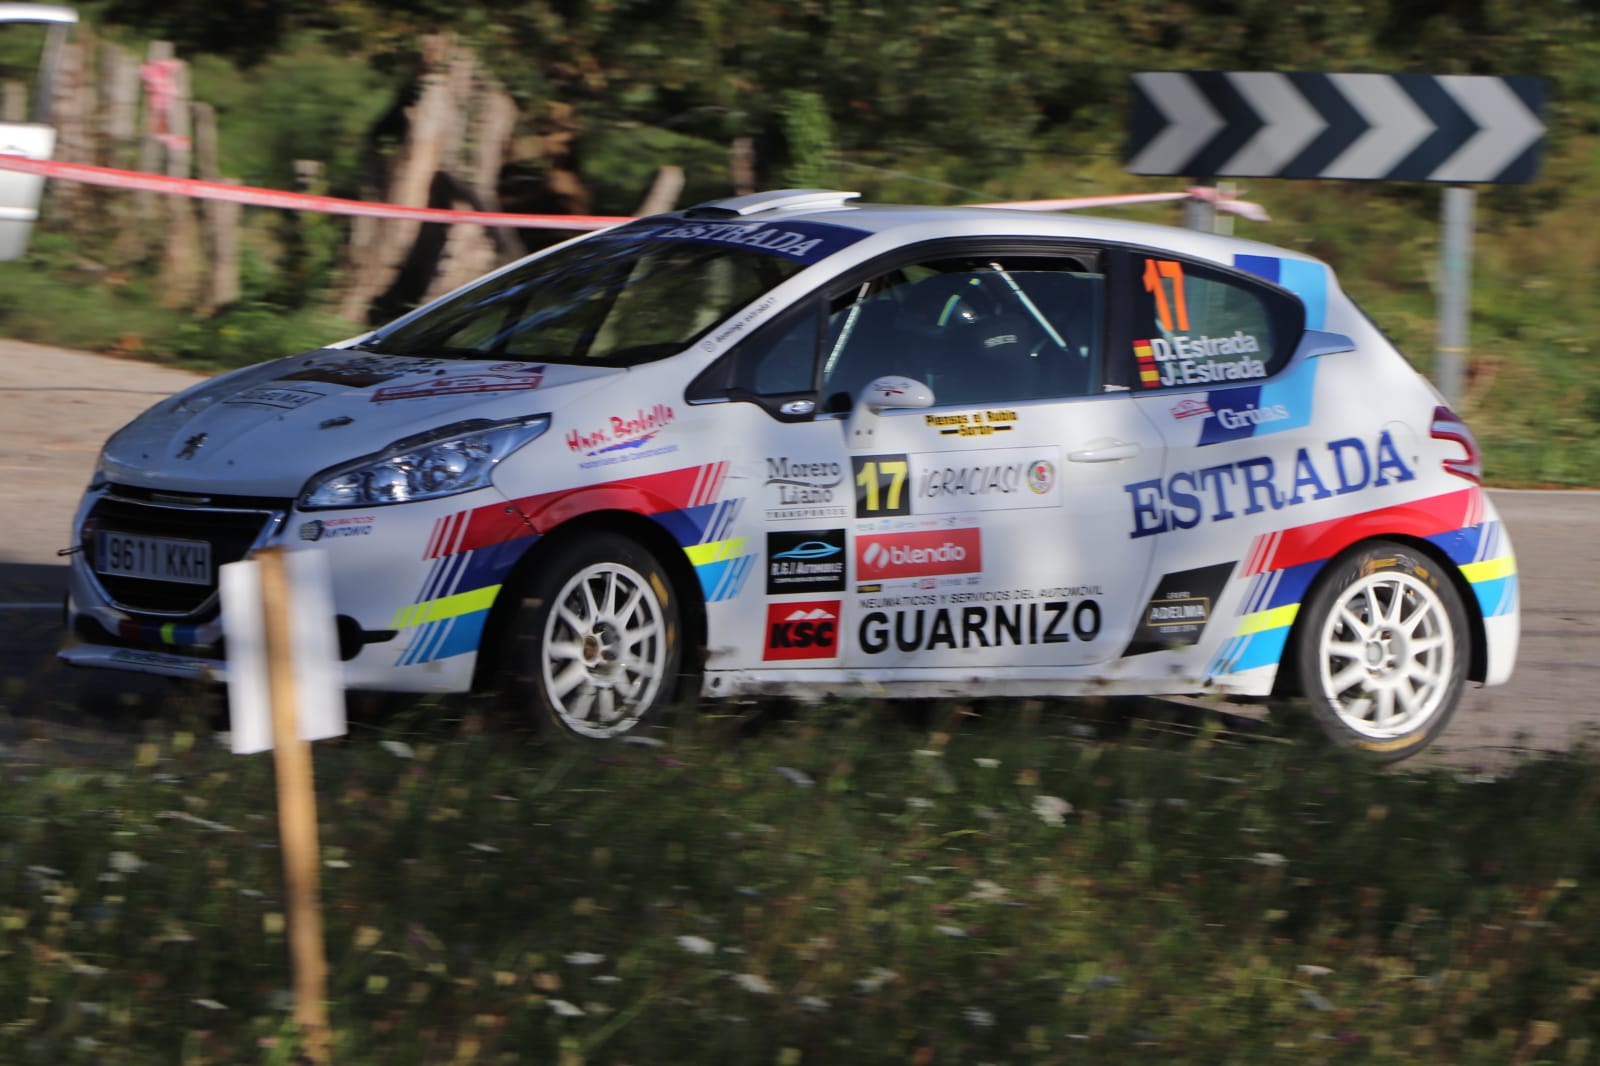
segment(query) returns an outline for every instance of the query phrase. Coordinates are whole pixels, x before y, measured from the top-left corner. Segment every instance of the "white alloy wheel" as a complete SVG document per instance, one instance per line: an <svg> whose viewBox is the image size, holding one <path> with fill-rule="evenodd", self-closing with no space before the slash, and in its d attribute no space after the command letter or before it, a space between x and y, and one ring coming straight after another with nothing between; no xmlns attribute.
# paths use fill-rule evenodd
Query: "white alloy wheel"
<svg viewBox="0 0 1600 1066"><path fill-rule="evenodd" d="M1468 651L1465 611L1455 587L1428 561L1402 545L1377 541L1334 565L1337 569L1309 602L1300 642L1299 667L1307 697L1325 732L1336 741L1387 758L1398 758L1420 749L1440 731L1456 706L1465 677Z"/></svg>
<svg viewBox="0 0 1600 1066"><path fill-rule="evenodd" d="M532 711L540 723L568 735L601 740L627 735L674 695L679 659L679 622L670 581L656 559L639 544L612 532L592 532L569 539L538 559L519 594L520 608L511 626L501 665L503 694Z"/></svg>
<svg viewBox="0 0 1600 1066"><path fill-rule="evenodd" d="M571 577L558 594L545 620L541 659L542 681L554 715L571 731L598 739L628 731L654 702L666 678L668 637L664 609L648 579L623 563L607 562L590 565Z"/></svg>

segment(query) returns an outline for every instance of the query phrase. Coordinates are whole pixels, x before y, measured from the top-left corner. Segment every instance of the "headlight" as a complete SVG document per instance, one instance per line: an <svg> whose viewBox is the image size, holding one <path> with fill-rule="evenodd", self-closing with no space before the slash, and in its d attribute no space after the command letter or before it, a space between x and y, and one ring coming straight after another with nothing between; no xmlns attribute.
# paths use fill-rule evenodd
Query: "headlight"
<svg viewBox="0 0 1600 1066"><path fill-rule="evenodd" d="M487 487L496 464L542 434L549 426L549 415L492 423L481 420L459 423L397 442L381 453L325 470L312 478L300 494L299 507L304 510L365 507L439 498Z"/></svg>

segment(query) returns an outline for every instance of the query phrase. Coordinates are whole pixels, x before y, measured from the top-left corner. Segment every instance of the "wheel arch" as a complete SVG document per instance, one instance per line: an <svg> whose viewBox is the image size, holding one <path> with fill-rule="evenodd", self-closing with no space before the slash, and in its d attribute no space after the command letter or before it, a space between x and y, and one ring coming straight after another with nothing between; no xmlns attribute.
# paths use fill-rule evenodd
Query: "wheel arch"
<svg viewBox="0 0 1600 1066"><path fill-rule="evenodd" d="M1487 670L1487 639L1481 607L1473 590L1458 566L1436 545L1422 538L1403 534L1382 533L1364 537L1349 544L1322 563L1300 601L1302 605L1311 601L1331 577L1345 558L1371 544L1380 541L1398 544L1413 550L1426 559L1450 582L1461 600L1468 622L1469 661L1466 676L1468 680L1483 681ZM1303 611L1296 615L1281 654L1273 690L1273 696L1301 696L1305 694L1296 663L1296 652L1303 635L1303 628L1308 622Z"/></svg>
<svg viewBox="0 0 1600 1066"><path fill-rule="evenodd" d="M485 626L473 678L473 691L485 691L496 677L505 643L503 639L519 608L520 590L526 586L530 574L566 544L598 532L612 532L628 538L648 551L666 572L677 600L682 648L679 689L673 696L683 696L691 678L699 677L706 639L706 615L704 595L698 578L683 549L664 527L644 515L622 510L591 511L566 521L539 537L512 567L496 597Z"/></svg>

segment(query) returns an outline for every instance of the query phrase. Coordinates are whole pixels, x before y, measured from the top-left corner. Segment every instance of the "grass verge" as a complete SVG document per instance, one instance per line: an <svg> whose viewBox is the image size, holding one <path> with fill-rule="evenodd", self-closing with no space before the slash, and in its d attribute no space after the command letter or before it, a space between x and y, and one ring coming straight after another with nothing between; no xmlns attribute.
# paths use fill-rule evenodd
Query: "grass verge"
<svg viewBox="0 0 1600 1066"><path fill-rule="evenodd" d="M1096 740L1082 718L1061 718L1031 703L987 721L953 711L930 731L863 704L827 707L770 727L753 741L701 719L650 745L550 749L476 724L376 729L316 749L335 1060L342 1063L1045 1063L1087 1061L1478 1063L1593 1061L1600 1031L1591 1001L1600 984L1599 761L1592 752L1525 762L1497 778L1444 770L1385 771L1295 742L1237 743L1214 731L1181 740L1148 731ZM106 770L14 749L0 769L0 1043L16 1063L293 1062L288 972L270 757L230 757L193 733L149 734L128 764Z"/></svg>

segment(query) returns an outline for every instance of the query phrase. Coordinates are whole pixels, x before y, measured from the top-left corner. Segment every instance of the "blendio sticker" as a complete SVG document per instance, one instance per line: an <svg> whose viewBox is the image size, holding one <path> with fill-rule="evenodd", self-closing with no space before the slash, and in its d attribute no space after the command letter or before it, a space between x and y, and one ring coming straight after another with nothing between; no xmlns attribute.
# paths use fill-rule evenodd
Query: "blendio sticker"
<svg viewBox="0 0 1600 1066"><path fill-rule="evenodd" d="M767 537L767 591L769 595L785 593L843 591L846 581L845 531L841 528L792 532L768 532Z"/></svg>
<svg viewBox="0 0 1600 1066"><path fill-rule="evenodd" d="M766 620L766 636L763 657L765 661L837 658L838 651L840 600L769 603Z"/></svg>
<svg viewBox="0 0 1600 1066"><path fill-rule="evenodd" d="M881 581L886 579L980 573L983 568L980 530L973 528L858 535L856 541L856 581L861 582Z"/></svg>

